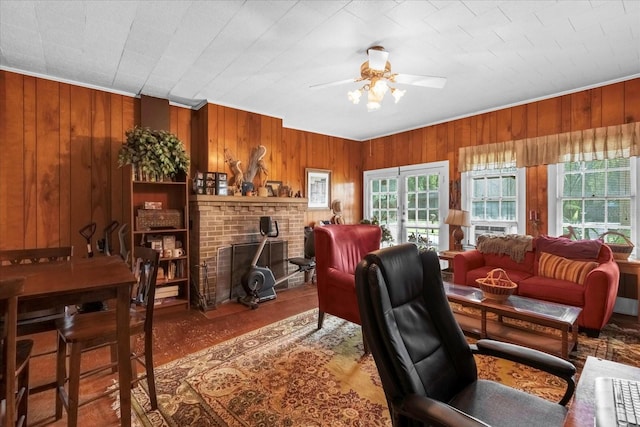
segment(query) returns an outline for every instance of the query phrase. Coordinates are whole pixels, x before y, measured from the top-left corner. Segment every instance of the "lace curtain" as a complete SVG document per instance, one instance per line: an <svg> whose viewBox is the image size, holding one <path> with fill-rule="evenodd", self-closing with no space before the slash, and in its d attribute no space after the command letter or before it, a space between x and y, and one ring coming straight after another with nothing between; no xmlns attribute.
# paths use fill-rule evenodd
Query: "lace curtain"
<svg viewBox="0 0 640 427"><path fill-rule="evenodd" d="M525 167L575 161L584 161L610 159L625 157L640 156L640 122L596 128L579 131L569 132L533 138L529 138L476 146L462 147L459 151L459 168L460 172L483 169L489 167L505 167L515 162L517 167Z"/></svg>

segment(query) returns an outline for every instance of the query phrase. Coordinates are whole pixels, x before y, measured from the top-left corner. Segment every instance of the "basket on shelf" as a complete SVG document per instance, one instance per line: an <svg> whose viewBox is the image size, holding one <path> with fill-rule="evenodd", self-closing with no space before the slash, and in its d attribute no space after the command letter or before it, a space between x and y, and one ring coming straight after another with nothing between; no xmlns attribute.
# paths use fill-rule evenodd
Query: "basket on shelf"
<svg viewBox="0 0 640 427"><path fill-rule="evenodd" d="M599 236L599 239L603 241L603 243L607 245L611 248L613 255L615 259L625 260L628 259L635 245L630 241L628 237L621 233L613 231L607 231ZM613 235L621 237L624 239L625 243L610 243L605 241L605 235Z"/></svg>
<svg viewBox="0 0 640 427"><path fill-rule="evenodd" d="M497 268L490 271L485 278L479 279L475 279L483 293L484 297L490 299L497 301L505 301L508 297L512 295L517 288L518 285L510 280L506 272L502 268Z"/></svg>
<svg viewBox="0 0 640 427"><path fill-rule="evenodd" d="M136 219L136 231L145 231L159 228L174 229L178 229L183 228L183 223L182 212L176 209L138 209Z"/></svg>

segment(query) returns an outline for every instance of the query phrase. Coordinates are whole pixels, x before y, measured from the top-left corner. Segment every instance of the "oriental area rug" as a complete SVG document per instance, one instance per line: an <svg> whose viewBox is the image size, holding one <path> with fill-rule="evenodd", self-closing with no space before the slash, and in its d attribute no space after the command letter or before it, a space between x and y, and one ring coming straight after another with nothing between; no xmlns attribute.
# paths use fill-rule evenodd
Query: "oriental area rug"
<svg viewBox="0 0 640 427"><path fill-rule="evenodd" d="M371 356L364 356L361 331L359 326L332 316L326 316L323 328L317 331L317 310L311 310L177 360L156 368L156 384L159 409L151 411L145 382L133 389L132 425L145 426L391 426L387 405L374 361ZM589 355L633 365L640 364L640 333L636 330L626 330L611 324L604 329L599 338L590 338L580 333L578 350L572 353L571 360L580 370ZM564 390L562 381L518 364L485 357L476 357L481 378L493 379L553 400L559 400ZM117 393L114 393L114 410L118 408Z"/></svg>

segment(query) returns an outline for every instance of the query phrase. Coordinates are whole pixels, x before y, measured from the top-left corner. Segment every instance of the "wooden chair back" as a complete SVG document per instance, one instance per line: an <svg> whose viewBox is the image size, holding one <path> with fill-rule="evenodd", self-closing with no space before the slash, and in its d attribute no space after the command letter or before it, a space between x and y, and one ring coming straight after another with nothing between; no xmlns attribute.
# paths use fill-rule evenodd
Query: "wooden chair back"
<svg viewBox="0 0 640 427"><path fill-rule="evenodd" d="M134 248L134 259L136 263L135 270L135 275L139 278L137 286L134 289L132 297L137 304L145 306L145 325L144 327L145 335L152 333L155 293L156 293L156 283L159 265L159 252L150 248L138 246Z"/></svg>
<svg viewBox="0 0 640 427"><path fill-rule="evenodd" d="M2 358L1 362L2 368L2 385L1 396L6 402L4 406L3 422L2 425L7 426L14 425L16 417L16 383L15 379L17 370L16 361L17 335L17 296L23 291L24 285L24 278L14 278L8 279L0 280L0 313L3 319L2 334L1 338L2 342Z"/></svg>
<svg viewBox="0 0 640 427"><path fill-rule="evenodd" d="M0 250L0 267L10 265L32 263L41 263L57 261L69 261L73 255L73 246L65 246L63 247L37 248ZM18 334L20 336L43 332L55 329L55 320L64 314L64 307L58 307L19 313L18 322ZM48 354L52 352L46 352L42 354Z"/></svg>
<svg viewBox="0 0 640 427"><path fill-rule="evenodd" d="M73 246L66 246L64 247L38 248L3 250L0 251L0 265L6 265L28 263L35 263L64 260L69 260L72 255L73 257Z"/></svg>

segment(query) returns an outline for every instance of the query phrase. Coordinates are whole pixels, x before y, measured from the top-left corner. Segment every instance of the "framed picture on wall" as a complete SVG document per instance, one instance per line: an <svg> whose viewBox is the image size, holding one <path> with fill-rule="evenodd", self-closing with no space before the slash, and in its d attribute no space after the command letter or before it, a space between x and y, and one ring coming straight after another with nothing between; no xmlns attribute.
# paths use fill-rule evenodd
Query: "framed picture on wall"
<svg viewBox="0 0 640 427"><path fill-rule="evenodd" d="M313 209L330 209L331 170L314 169L306 168L306 192L308 200L308 208Z"/></svg>
<svg viewBox="0 0 640 427"><path fill-rule="evenodd" d="M268 196L271 197L277 197L279 192L279 189L282 185L282 181L278 181L268 180L264 183L268 191Z"/></svg>

